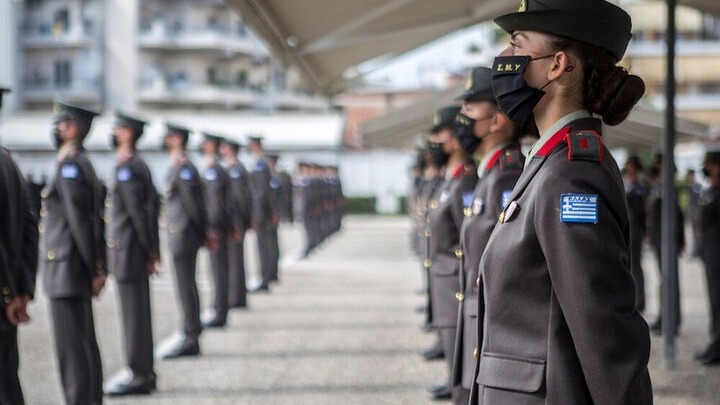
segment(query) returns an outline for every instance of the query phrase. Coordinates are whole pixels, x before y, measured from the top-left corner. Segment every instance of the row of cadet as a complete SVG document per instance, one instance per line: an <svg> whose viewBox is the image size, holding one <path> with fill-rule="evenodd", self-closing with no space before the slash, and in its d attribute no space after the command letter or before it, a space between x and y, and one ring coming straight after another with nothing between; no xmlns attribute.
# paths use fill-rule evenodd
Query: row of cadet
<svg viewBox="0 0 720 405"><path fill-rule="evenodd" d="M204 328L224 328L230 308L247 308L244 237L252 229L258 238L261 283L251 291L268 291L271 283L278 281L279 260L278 227L283 210L291 218L294 210L282 208L283 193L291 203L295 194L296 218L303 220L307 235L306 254L339 229L342 215L342 191L335 168L302 163L295 183L275 172L276 157L264 156L261 137L251 137L247 147L254 160L247 170L237 159L241 144L207 132L201 146L204 158L200 171L185 153L191 130L168 122L164 143L171 160L162 197L157 193L147 165L135 147L145 128L145 121L117 112L112 137L117 156L114 180L109 192L98 178L82 144L97 113L78 107L56 102L53 138L57 151L57 171L41 191L41 207L35 212L29 188L7 150L0 151L3 211L0 280L3 313L0 317L1 404L24 404L24 400L17 374L19 361L16 325L28 321L27 304L33 299L39 254L43 288L49 299L54 341L65 404L74 405L101 404L104 396L149 394L157 389L154 357L165 359L200 355L200 336ZM117 283L128 373L122 370L104 386L100 354L94 327L92 299L102 292L109 273ZM182 329L155 349L153 342L149 280L160 262L160 223L166 229L167 243L162 256L172 263ZM197 253L202 246L208 250L213 284L212 308L201 314L196 277Z"/></svg>
<svg viewBox="0 0 720 405"><path fill-rule="evenodd" d="M410 239L427 281L424 329L438 333L437 343L422 353L426 359L446 359L448 380L430 389L433 398L451 400L456 404L653 404L653 393L648 367L650 352L650 329L641 312L641 279L634 272L644 234L635 230L631 187L603 142L601 126L621 124L644 93L643 80L617 65L627 47L631 29L630 16L619 7L604 0L524 0L517 12L494 19L511 37L510 46L495 58L491 68L473 68L458 104L437 111L425 143L418 153L409 208L415 225ZM720 257L715 250L720 238L720 153L709 151L703 164L711 185L698 198L699 254L706 266L713 314L711 344L696 357L705 365L720 362ZM659 194L641 204L654 207L650 218L656 228ZM519 141L526 136L537 138L525 157Z"/></svg>

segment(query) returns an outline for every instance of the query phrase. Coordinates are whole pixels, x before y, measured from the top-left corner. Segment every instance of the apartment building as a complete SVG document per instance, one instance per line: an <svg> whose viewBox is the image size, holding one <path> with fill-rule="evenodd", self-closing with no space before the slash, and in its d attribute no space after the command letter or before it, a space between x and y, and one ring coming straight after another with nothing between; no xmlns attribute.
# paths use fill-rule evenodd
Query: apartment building
<svg viewBox="0 0 720 405"><path fill-rule="evenodd" d="M207 111L240 110L323 110L328 108L327 100L309 93L296 72L285 70L271 58L265 46L221 0L27 0L17 5L14 12L17 22L17 104L24 110L46 109L55 98L103 109L118 107L131 110L157 111L172 110Z"/></svg>

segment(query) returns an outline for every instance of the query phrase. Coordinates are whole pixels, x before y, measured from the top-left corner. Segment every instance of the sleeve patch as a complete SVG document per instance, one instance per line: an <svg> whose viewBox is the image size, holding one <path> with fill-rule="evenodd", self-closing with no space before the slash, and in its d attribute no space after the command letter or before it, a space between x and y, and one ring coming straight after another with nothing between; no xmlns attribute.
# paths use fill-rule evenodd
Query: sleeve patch
<svg viewBox="0 0 720 405"><path fill-rule="evenodd" d="M505 209L508 205L511 200L512 192L512 190L504 190L501 195L501 205L502 209Z"/></svg>
<svg viewBox="0 0 720 405"><path fill-rule="evenodd" d="M120 182L127 182L131 180L132 180L132 171L127 167L123 167L118 169L117 176L117 180Z"/></svg>
<svg viewBox="0 0 720 405"><path fill-rule="evenodd" d="M233 179L237 179L241 177L242 173L239 167L233 167L229 172L229 176Z"/></svg>
<svg viewBox="0 0 720 405"><path fill-rule="evenodd" d="M182 167L179 172L179 176L181 180L185 180L186 181L191 180L194 178L194 174L192 170L190 168L186 167Z"/></svg>
<svg viewBox="0 0 720 405"><path fill-rule="evenodd" d="M204 175L205 180L210 181L212 182L217 180L218 176L217 170L213 168L209 168L205 170Z"/></svg>
<svg viewBox="0 0 720 405"><path fill-rule="evenodd" d="M66 163L61 166L61 174L62 178L67 179L77 179L79 176L79 168L77 164L73 163Z"/></svg>
<svg viewBox="0 0 720 405"><path fill-rule="evenodd" d="M267 167L265 161L261 159L260 159L256 162L254 170L257 172L261 172L266 170Z"/></svg>
<svg viewBox="0 0 720 405"><path fill-rule="evenodd" d="M272 178L270 181L270 187L274 189L279 189L281 186L281 184L279 180L275 178Z"/></svg>
<svg viewBox="0 0 720 405"><path fill-rule="evenodd" d="M578 194L563 194L561 197L561 222L566 223L576 223L597 224L598 220L598 195Z"/></svg>

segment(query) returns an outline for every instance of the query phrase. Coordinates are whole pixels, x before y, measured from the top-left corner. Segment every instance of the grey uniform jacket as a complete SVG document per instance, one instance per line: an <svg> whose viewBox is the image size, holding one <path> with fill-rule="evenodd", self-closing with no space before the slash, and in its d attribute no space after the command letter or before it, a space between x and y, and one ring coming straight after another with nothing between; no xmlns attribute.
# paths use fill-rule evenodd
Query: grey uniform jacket
<svg viewBox="0 0 720 405"><path fill-rule="evenodd" d="M166 187L164 210L169 234L169 247L173 254L181 254L188 250L198 249L203 245L207 226L207 218L203 195L203 185L196 168L188 159L170 169L169 181Z"/></svg>
<svg viewBox="0 0 720 405"><path fill-rule="evenodd" d="M432 284L433 291L442 291L437 298L433 297L433 322L436 327L448 327L455 328L457 323L457 304L456 295L459 291L459 265L456 254L460 247L460 230L464 217L464 211L470 207L467 202L472 196L473 190L477 181L477 173L475 165L471 163L467 163L460 167L458 173L451 174L450 178L440 187L430 204L430 210L428 215L430 235L430 274L434 278Z"/></svg>
<svg viewBox="0 0 720 405"><path fill-rule="evenodd" d="M652 403L652 390L647 367L650 349L648 326L635 307L635 287L630 268L630 228L622 178L616 163L600 140L601 126L597 119L576 120L554 135L529 162L514 189L510 200L491 236L480 264L484 286L485 301L483 346L479 362L477 403L487 405L568 404L643 405Z"/></svg>
<svg viewBox="0 0 720 405"><path fill-rule="evenodd" d="M116 167L116 175L114 187L108 200L109 209L108 216L109 220L107 241L108 245L109 270L118 281L125 282L139 281L148 278L147 265L148 261L159 258L158 216L159 212L158 200L149 169L143 159L138 156L134 155Z"/></svg>
<svg viewBox="0 0 720 405"><path fill-rule="evenodd" d="M274 201L274 193L272 192L270 183L271 175L268 164L263 158L258 158L249 170L249 184L251 191L252 206L251 207L251 217L253 222L260 226L265 226L273 215L277 215L276 209L276 205Z"/></svg>
<svg viewBox="0 0 720 405"><path fill-rule="evenodd" d="M106 275L106 247L102 214L104 203L104 193L90 161L82 148L78 147L59 162L55 176L42 192L43 202L41 230L42 234L42 244L40 255L44 263L43 284L48 295L52 298L87 297L91 296L91 281L94 277Z"/></svg>
<svg viewBox="0 0 720 405"><path fill-rule="evenodd" d="M228 198L229 200L228 187L229 179L228 174L224 168L218 163L206 168L203 172L203 183L208 225L211 229L218 233L218 236L225 238L230 227L229 218L229 209Z"/></svg>
<svg viewBox="0 0 720 405"><path fill-rule="evenodd" d="M229 200L228 207L230 218L230 222L235 230L243 232L248 229L250 225L251 209L250 187L249 185L248 172L240 162L226 168L229 180L228 187Z"/></svg>
<svg viewBox="0 0 720 405"><path fill-rule="evenodd" d="M459 257L462 271L460 275L464 294L463 300L459 304L459 309L462 315L458 317L458 331L453 369L453 381L455 386L460 384L465 388L471 388L475 361L479 353L481 336L483 306L481 293L482 287L479 275L479 264L487 242L500 214L512 192L514 186L523 171L524 159L518 143L510 143L501 147L487 160L482 177L478 181L472 196L471 208L466 211L460 234L461 253Z"/></svg>
<svg viewBox="0 0 720 405"><path fill-rule="evenodd" d="M22 175L6 149L0 148L0 225L2 229L0 233L0 310L16 296L34 296L38 249L38 236L37 219L30 204L28 191ZM3 310L0 314L0 330L4 322L5 316Z"/></svg>

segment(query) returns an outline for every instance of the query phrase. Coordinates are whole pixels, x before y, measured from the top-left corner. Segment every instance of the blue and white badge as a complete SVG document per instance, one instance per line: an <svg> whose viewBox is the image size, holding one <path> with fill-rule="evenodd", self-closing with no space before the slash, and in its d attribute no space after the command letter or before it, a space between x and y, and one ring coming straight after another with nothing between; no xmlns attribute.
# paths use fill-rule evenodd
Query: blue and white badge
<svg viewBox="0 0 720 405"><path fill-rule="evenodd" d="M205 180L210 181L212 182L217 180L218 176L217 170L213 168L209 168L204 171L204 176Z"/></svg>
<svg viewBox="0 0 720 405"><path fill-rule="evenodd" d="M468 208L472 207L474 194L473 192L468 192L463 194L463 206L464 208Z"/></svg>
<svg viewBox="0 0 720 405"><path fill-rule="evenodd" d="M272 178L270 181L270 187L274 189L279 189L281 185L280 181L278 179Z"/></svg>
<svg viewBox="0 0 720 405"><path fill-rule="evenodd" d="M237 179L241 177L242 173L240 168L238 167L233 167L229 172L229 176L233 179Z"/></svg>
<svg viewBox="0 0 720 405"><path fill-rule="evenodd" d="M79 175L79 168L77 164L73 163L66 163L61 166L61 174L62 178L67 179L77 179Z"/></svg>
<svg viewBox="0 0 720 405"><path fill-rule="evenodd" d="M561 221L564 223L585 223L596 224L598 221L598 195L578 194L563 194L561 197Z"/></svg>
<svg viewBox="0 0 720 405"><path fill-rule="evenodd" d="M193 171L188 167L182 167L179 172L179 175L180 179L185 180L185 181L192 180L194 176Z"/></svg>
<svg viewBox="0 0 720 405"><path fill-rule="evenodd" d="M510 203L512 194L512 190L506 190L502 192L501 197L501 205L502 209L505 209L508 205Z"/></svg>
<svg viewBox="0 0 720 405"><path fill-rule="evenodd" d="M267 166L264 160L262 159L258 159L256 162L254 169L257 172L261 172L266 170Z"/></svg>
<svg viewBox="0 0 720 405"><path fill-rule="evenodd" d="M440 196L440 203L444 203L448 200L449 196L449 195L448 191L443 191Z"/></svg>
<svg viewBox="0 0 720 405"><path fill-rule="evenodd" d="M132 173L129 167L122 167L118 169L117 176L117 180L120 182L127 182L131 180L132 178Z"/></svg>

